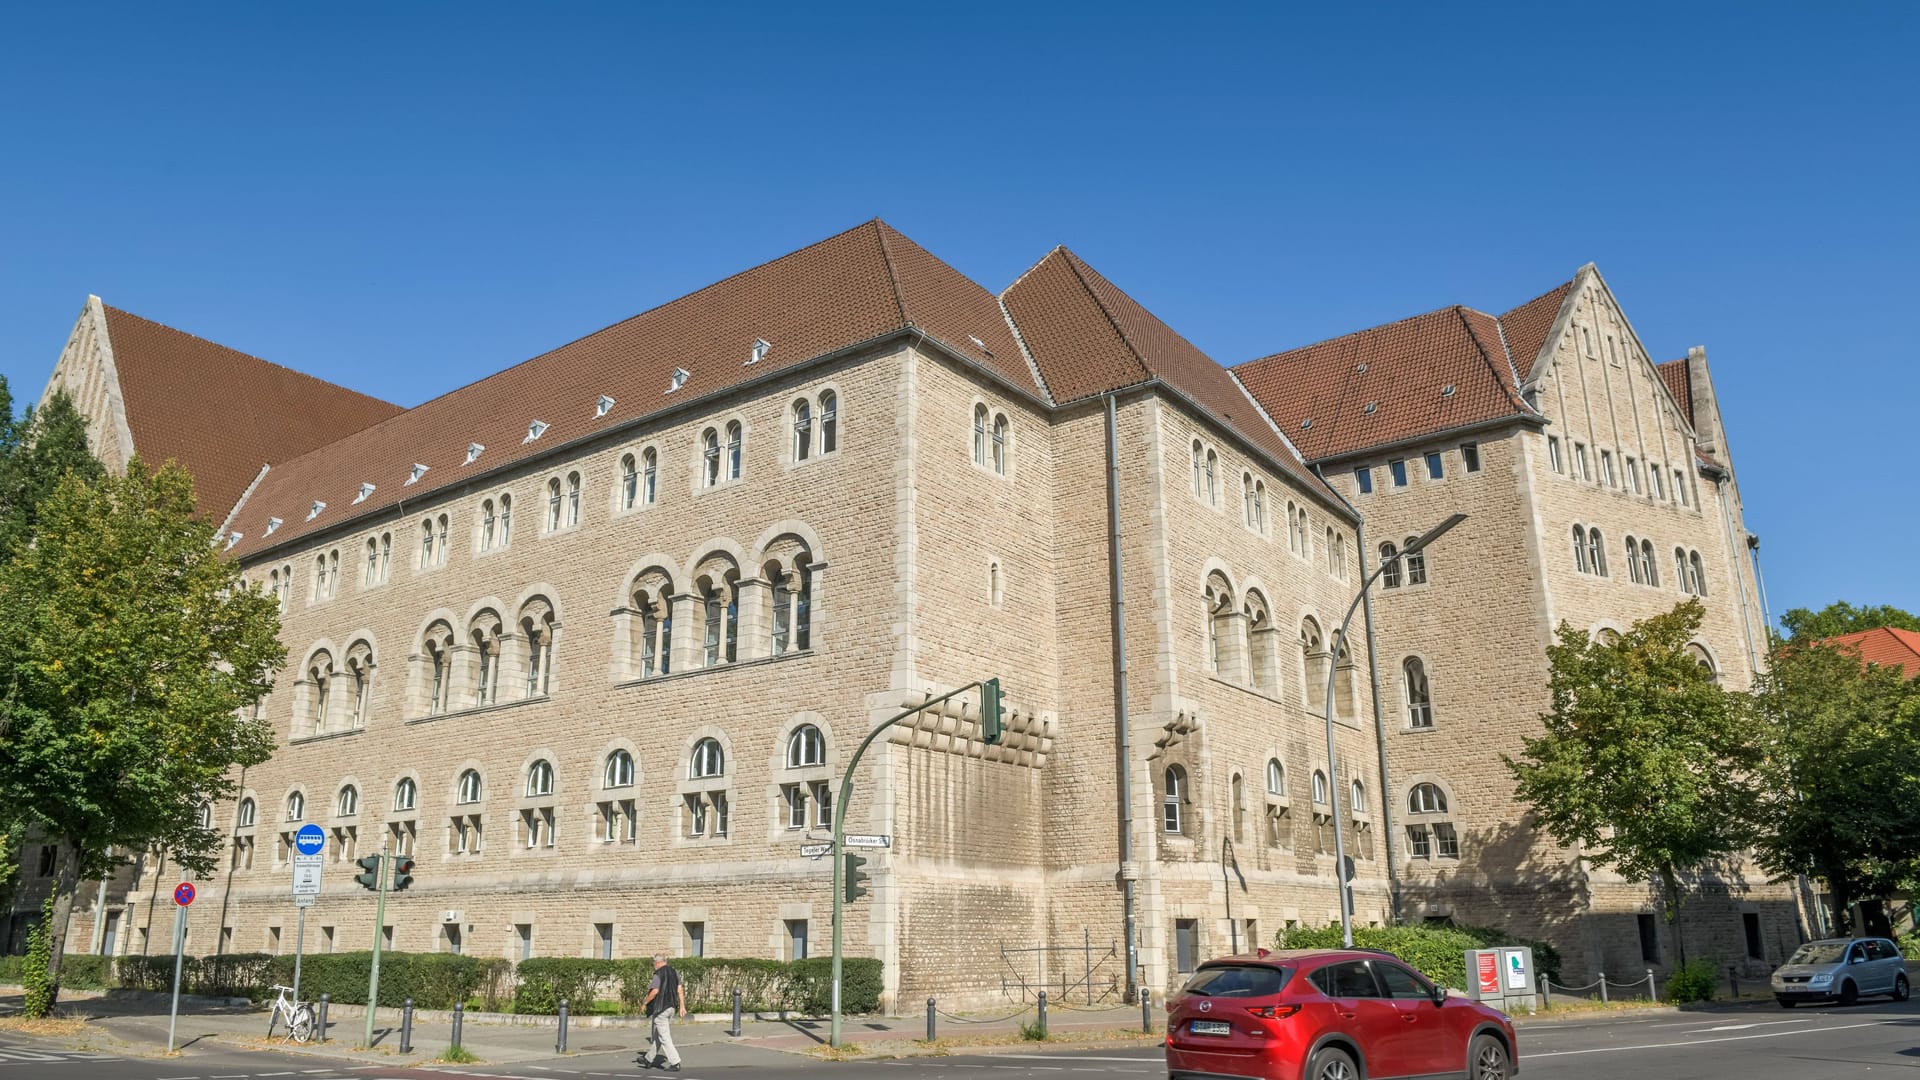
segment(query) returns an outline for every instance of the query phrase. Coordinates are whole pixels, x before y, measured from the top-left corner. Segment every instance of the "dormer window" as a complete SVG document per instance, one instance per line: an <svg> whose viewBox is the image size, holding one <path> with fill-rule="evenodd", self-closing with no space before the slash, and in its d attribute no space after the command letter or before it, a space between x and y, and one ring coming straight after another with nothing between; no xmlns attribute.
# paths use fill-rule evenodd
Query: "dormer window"
<svg viewBox="0 0 1920 1080"><path fill-rule="evenodd" d="M368 482L363 482L359 487L358 492L353 500L354 505L365 501L376 489L376 485Z"/></svg>
<svg viewBox="0 0 1920 1080"><path fill-rule="evenodd" d="M411 467L408 478L405 482L406 485L412 485L422 478L429 470L429 466L415 462Z"/></svg>
<svg viewBox="0 0 1920 1080"><path fill-rule="evenodd" d="M523 442L529 443L538 439L547 429L549 425L545 421L534 420L529 423L528 430Z"/></svg>
<svg viewBox="0 0 1920 1080"><path fill-rule="evenodd" d="M751 354L747 364L751 365L764 360L771 350L771 345L763 339L756 339L751 348Z"/></svg>
<svg viewBox="0 0 1920 1080"><path fill-rule="evenodd" d="M320 513L324 511L327 505L324 501L315 500L311 505L309 513L305 520L310 521L317 517Z"/></svg>
<svg viewBox="0 0 1920 1080"><path fill-rule="evenodd" d="M485 449L484 445L474 442L469 444L466 453L464 463L469 465L476 461L477 459Z"/></svg>
<svg viewBox="0 0 1920 1080"><path fill-rule="evenodd" d="M677 368L672 372L671 381L667 393L676 392L683 387L691 374L682 368Z"/></svg>
<svg viewBox="0 0 1920 1080"><path fill-rule="evenodd" d="M227 541L223 550L229 550L237 544L245 535L239 532L233 532L228 535Z"/></svg>
<svg viewBox="0 0 1920 1080"><path fill-rule="evenodd" d="M275 517L270 517L267 526L263 535L272 535L283 523L282 519Z"/></svg>
<svg viewBox="0 0 1920 1080"><path fill-rule="evenodd" d="M606 416L617 401L613 398L604 394L597 397L595 418Z"/></svg>

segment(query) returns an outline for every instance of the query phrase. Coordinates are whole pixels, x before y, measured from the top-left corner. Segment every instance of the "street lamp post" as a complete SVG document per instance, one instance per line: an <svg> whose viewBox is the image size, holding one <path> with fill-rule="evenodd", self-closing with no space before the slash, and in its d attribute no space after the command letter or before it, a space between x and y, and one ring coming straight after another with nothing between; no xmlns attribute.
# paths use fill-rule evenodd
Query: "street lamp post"
<svg viewBox="0 0 1920 1080"><path fill-rule="evenodd" d="M1335 843L1336 877L1344 948L1353 948L1352 918L1349 902L1347 861L1341 824L1340 807L1343 793L1339 788L1334 728L1335 687L1349 624L1372 582L1397 561L1422 551L1440 536L1466 519L1467 514L1455 512L1392 556L1382 560L1379 566L1366 577L1329 644L1330 652L1329 669L1324 699L1324 715L1328 772L1328 797Z"/></svg>

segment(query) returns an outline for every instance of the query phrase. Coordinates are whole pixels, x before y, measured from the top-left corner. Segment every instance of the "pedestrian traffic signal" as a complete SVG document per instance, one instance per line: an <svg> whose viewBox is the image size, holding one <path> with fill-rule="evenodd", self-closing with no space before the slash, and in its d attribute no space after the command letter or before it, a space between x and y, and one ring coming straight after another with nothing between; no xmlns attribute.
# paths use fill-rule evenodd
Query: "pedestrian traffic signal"
<svg viewBox="0 0 1920 1080"><path fill-rule="evenodd" d="M393 860L390 887L390 891L395 892L403 891L410 887L413 879L412 871L415 864L413 859L409 857L398 857Z"/></svg>
<svg viewBox="0 0 1920 1080"><path fill-rule="evenodd" d="M866 883L870 880L869 875L862 868L867 862L866 857L852 852L845 852L843 856L843 868L844 898L847 903L851 903L866 895L869 891Z"/></svg>
<svg viewBox="0 0 1920 1080"><path fill-rule="evenodd" d="M355 881L363 887L369 890L378 892L380 888L380 872L381 856L376 854L355 860L357 864L363 871L355 876Z"/></svg>
<svg viewBox="0 0 1920 1080"><path fill-rule="evenodd" d="M1002 736L1004 721L1000 682L997 677L985 681L981 686L980 713L980 723L983 741L988 744L997 744Z"/></svg>

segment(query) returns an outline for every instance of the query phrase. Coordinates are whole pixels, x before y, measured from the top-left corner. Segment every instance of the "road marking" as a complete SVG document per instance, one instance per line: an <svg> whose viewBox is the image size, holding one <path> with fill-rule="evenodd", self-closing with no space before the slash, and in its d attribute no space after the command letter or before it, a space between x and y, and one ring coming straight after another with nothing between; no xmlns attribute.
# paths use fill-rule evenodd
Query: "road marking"
<svg viewBox="0 0 1920 1080"><path fill-rule="evenodd" d="M1724 1025L1695 1030L1703 1032L1714 1032L1744 1030L1760 1027L1811 1023L1815 1021L1811 1018L1799 1019Z"/></svg>
<svg viewBox="0 0 1920 1080"><path fill-rule="evenodd" d="M1119 1062L1134 1064L1146 1064L1154 1059L1150 1056L1139 1056L1129 1057L1111 1056L1103 1057L1074 1055L1069 1060L1084 1061ZM1014 1060L1059 1060L1062 1055L1031 1055L1003 1054L998 1056Z"/></svg>
<svg viewBox="0 0 1920 1080"><path fill-rule="evenodd" d="M1661 1043L1531 1053L1526 1056L1530 1059L1549 1057L1583 1055L1597 1053L1633 1051L1651 1049L1685 1047L1732 1041L1737 1041L1826 1032L1905 1023L1901 1020L1882 1021L1814 1028L1802 1028L1786 1031Z"/></svg>

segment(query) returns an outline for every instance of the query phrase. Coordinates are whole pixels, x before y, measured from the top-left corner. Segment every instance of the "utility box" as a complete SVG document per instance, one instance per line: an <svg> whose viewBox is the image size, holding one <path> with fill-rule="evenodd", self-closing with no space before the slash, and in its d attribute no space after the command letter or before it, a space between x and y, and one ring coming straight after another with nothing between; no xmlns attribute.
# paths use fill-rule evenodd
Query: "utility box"
<svg viewBox="0 0 1920 1080"><path fill-rule="evenodd" d="M1527 947L1501 947L1465 951L1467 995L1475 1000L1490 1003L1510 1013L1520 1008L1533 1012L1537 988L1536 968L1532 950Z"/></svg>

